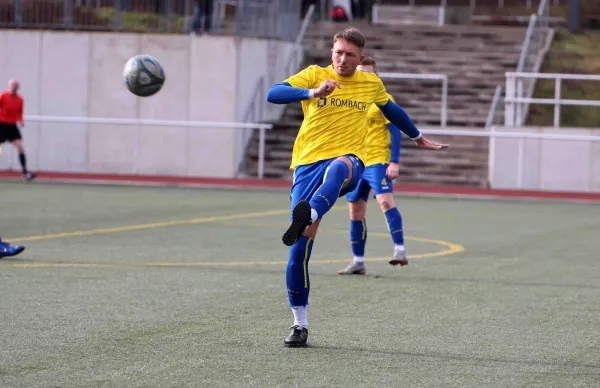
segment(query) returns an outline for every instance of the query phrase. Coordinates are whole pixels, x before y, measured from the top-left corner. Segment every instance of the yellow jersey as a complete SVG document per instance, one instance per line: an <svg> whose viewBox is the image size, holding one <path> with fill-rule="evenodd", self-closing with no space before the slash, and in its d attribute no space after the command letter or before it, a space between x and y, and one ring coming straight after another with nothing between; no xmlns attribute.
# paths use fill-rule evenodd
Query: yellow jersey
<svg viewBox="0 0 600 388"><path fill-rule="evenodd" d="M367 144L367 158L365 166L384 163L386 164L390 163L391 153L390 147L391 141L391 135L387 126L390 122L376 105L372 105L367 114L367 136L366 140ZM394 102L396 100L388 93L388 98Z"/></svg>
<svg viewBox="0 0 600 388"><path fill-rule="evenodd" d="M389 97L381 80L374 74L357 70L351 77L342 77L337 74L331 65L324 68L317 65L312 65L283 81L295 88L316 89L326 80L335 80L340 83L341 89L336 88L329 96L301 101L304 117L303 122L295 141L290 169L294 170L297 166L305 165L348 154L354 154L365 163L367 156L366 140L367 136L367 113L373 104L383 106L388 102Z"/></svg>

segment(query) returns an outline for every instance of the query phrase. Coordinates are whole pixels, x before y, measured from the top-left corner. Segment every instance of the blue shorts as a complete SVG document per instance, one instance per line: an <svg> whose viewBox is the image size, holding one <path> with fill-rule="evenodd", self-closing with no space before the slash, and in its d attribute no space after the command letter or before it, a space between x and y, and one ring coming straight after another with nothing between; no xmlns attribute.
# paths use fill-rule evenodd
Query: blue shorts
<svg viewBox="0 0 600 388"><path fill-rule="evenodd" d="M393 185L391 180L386 175L386 171L389 164L380 163L382 164L377 164L366 167L362 177L353 191L347 194L347 202L355 202L362 199L363 200L368 201L369 195L372 187L375 196L376 195L387 193L393 193Z"/></svg>
<svg viewBox="0 0 600 388"><path fill-rule="evenodd" d="M323 182L328 169L330 165L337 158L333 158L306 165L299 166L294 170L293 181L290 198L292 210L300 200L309 200L321 185ZM352 176L349 182L341 190L339 197L343 196L355 189L364 171L364 163L354 155L344 155L352 162Z"/></svg>

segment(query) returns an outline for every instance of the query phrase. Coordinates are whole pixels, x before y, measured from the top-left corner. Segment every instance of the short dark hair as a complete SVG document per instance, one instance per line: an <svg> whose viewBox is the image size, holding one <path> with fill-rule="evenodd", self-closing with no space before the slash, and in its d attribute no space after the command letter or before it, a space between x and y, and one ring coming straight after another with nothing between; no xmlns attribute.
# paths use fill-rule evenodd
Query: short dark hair
<svg viewBox="0 0 600 388"><path fill-rule="evenodd" d="M335 34L333 40L334 44L339 40L343 39L354 44L361 49L363 49L365 45L366 40L363 34L356 28L349 27Z"/></svg>
<svg viewBox="0 0 600 388"><path fill-rule="evenodd" d="M376 63L375 59L369 56L367 56L361 61L360 65L365 66L372 66L375 72L376 72Z"/></svg>

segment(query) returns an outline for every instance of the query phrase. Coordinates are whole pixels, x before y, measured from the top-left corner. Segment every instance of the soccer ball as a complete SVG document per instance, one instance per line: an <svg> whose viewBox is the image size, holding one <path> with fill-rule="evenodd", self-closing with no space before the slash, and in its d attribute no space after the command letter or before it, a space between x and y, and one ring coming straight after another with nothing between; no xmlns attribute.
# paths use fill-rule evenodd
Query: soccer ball
<svg viewBox="0 0 600 388"><path fill-rule="evenodd" d="M163 68L156 58L148 55L138 55L129 59L124 66L123 75L125 84L129 91L135 95L142 97L148 97L157 93L162 87L165 81L165 74Z"/></svg>

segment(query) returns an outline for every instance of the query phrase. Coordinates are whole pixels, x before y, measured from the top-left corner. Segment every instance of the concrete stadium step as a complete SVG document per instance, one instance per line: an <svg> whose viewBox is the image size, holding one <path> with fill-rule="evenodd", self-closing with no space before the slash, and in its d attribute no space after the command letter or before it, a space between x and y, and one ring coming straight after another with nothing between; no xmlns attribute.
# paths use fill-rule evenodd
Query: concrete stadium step
<svg viewBox="0 0 600 388"><path fill-rule="evenodd" d="M380 5L372 11L377 13L380 17L384 17L386 21L386 25L390 24L399 25L426 25L431 26L439 24L440 12L440 6L410 6Z"/></svg>
<svg viewBox="0 0 600 388"><path fill-rule="evenodd" d="M370 37L400 35L413 34L417 33L431 37L448 36L481 37L499 36L503 39L507 40L511 40L518 36L522 36L521 33L525 28L519 28L500 26L450 25L430 27L431 26L404 26L382 25L374 25L367 21L353 21L352 26L357 28L368 38ZM318 21L311 24L311 28L307 32L307 36L318 36L321 30L328 40L337 32L349 25L345 23L334 23L326 21Z"/></svg>

